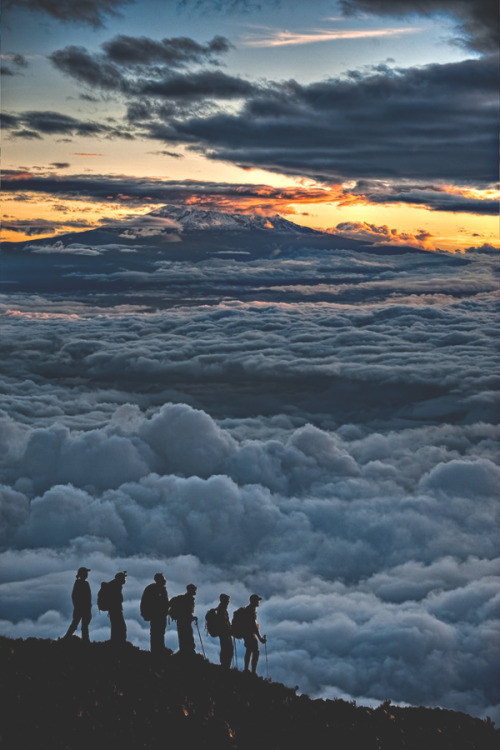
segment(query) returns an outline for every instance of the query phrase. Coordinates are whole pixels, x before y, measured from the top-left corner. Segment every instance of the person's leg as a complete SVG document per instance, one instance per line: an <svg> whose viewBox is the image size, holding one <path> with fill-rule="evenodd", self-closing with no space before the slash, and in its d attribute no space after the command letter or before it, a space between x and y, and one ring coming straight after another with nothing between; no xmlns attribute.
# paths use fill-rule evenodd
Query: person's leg
<svg viewBox="0 0 500 750"><path fill-rule="evenodd" d="M251 663L252 673L256 673L257 666L259 659L259 643L257 638L255 636L254 648L253 646Z"/></svg>
<svg viewBox="0 0 500 750"><path fill-rule="evenodd" d="M126 641L127 633L126 624L124 619L123 612L122 613L120 610L118 623L119 627L119 638L120 642L125 643Z"/></svg>
<svg viewBox="0 0 500 750"><path fill-rule="evenodd" d="M80 621L81 617L79 613L74 609L72 622L70 624L67 631L63 637L63 639L67 639L71 637L76 631Z"/></svg>
<svg viewBox="0 0 500 750"><path fill-rule="evenodd" d="M152 654L159 654L163 652L165 648L165 642L164 642L166 626L166 618L156 618L150 622L150 649Z"/></svg>
<svg viewBox="0 0 500 750"><path fill-rule="evenodd" d="M114 643L118 643L122 644L126 642L126 624L123 615L123 611L114 611L109 613L110 620L111 624L111 641Z"/></svg>
<svg viewBox="0 0 500 750"><path fill-rule="evenodd" d="M182 623L178 622L177 627L178 631L179 645L179 652L186 654L192 654L195 650L195 645L192 627L191 623Z"/></svg>
<svg viewBox="0 0 500 750"><path fill-rule="evenodd" d="M82 622L81 626L82 636L82 640L87 643L90 641L89 636L89 626L91 618L91 614L89 613L82 616Z"/></svg>
<svg viewBox="0 0 500 750"><path fill-rule="evenodd" d="M252 652L252 642L250 638L245 638L244 641L245 648L244 663L244 670L247 671L249 670L250 660Z"/></svg>
<svg viewBox="0 0 500 750"><path fill-rule="evenodd" d="M233 656L233 646L231 636L220 636L220 662L223 667L229 669L231 664Z"/></svg>

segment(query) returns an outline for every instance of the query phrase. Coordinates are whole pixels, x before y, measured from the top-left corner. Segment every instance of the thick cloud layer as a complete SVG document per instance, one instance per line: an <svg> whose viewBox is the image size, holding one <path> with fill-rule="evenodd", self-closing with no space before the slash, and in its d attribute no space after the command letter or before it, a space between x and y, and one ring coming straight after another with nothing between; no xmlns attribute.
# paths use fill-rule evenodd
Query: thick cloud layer
<svg viewBox="0 0 500 750"><path fill-rule="evenodd" d="M56 291L29 294L22 291L2 297L3 356L1 364L0 477L1 632L7 635L57 637L65 632L71 613L70 591L76 568L87 564L95 600L98 584L125 567L128 571L125 612L131 642L148 648L148 631L138 612L139 595L157 570L165 571L170 594L180 593L191 580L199 586L197 610L201 618L223 590L232 595L231 609L245 603L254 590L264 596L259 618L268 637L271 676L316 696L341 696L367 703L394 702L443 706L499 719L497 683L499 656L494 636L499 620L498 573L498 418L494 257L480 253L461 258L421 253L386 255L303 252L292 257L201 262L158 260L140 271L176 302L154 310L139 275L118 276L119 286L93 295ZM94 289L109 272L110 252L96 248L96 256L77 255L77 263L91 265ZM91 637L104 640L110 634L107 618L94 609ZM60 274L76 272L65 255L35 255L43 263L54 257ZM204 637L208 656L217 661L217 644ZM175 629L168 629L167 644L176 649ZM133 306L129 294L138 283Z"/></svg>
<svg viewBox="0 0 500 750"><path fill-rule="evenodd" d="M210 155L248 167L255 166L291 174L300 174L326 181L354 178L401 178L455 181L459 184L496 181L496 174L492 166L492 146L496 136L498 72L498 60L494 57L449 64L356 75L350 80L332 80L303 86L292 81L247 99L242 111L236 114L221 114L174 123L174 132L164 140L194 139L204 145Z"/></svg>

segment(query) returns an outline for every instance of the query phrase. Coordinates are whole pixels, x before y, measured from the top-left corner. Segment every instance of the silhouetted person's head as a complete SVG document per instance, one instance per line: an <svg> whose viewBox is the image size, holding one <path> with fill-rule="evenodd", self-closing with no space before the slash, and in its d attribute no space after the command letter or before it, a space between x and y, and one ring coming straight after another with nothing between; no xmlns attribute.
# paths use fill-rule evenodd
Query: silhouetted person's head
<svg viewBox="0 0 500 750"><path fill-rule="evenodd" d="M125 571L121 571L123 572L118 572L115 576L115 580L117 580L121 585L125 584L126 580L127 572Z"/></svg>
<svg viewBox="0 0 500 750"><path fill-rule="evenodd" d="M91 570L85 567L80 567L77 572L76 577L83 580L86 580L90 571Z"/></svg>
<svg viewBox="0 0 500 750"><path fill-rule="evenodd" d="M156 573L154 576L154 581L158 584L163 586L166 585L166 580L163 574L161 573Z"/></svg>
<svg viewBox="0 0 500 750"><path fill-rule="evenodd" d="M197 591L197 587L193 584L188 584L186 588L187 593L193 596L196 596Z"/></svg>
<svg viewBox="0 0 500 750"><path fill-rule="evenodd" d="M260 602L262 598L256 594L252 594L249 600L251 605L257 607L260 605Z"/></svg>
<svg viewBox="0 0 500 750"><path fill-rule="evenodd" d="M228 606L230 600L230 596L224 593L221 593L220 596L220 602L223 606L227 607L227 604Z"/></svg>

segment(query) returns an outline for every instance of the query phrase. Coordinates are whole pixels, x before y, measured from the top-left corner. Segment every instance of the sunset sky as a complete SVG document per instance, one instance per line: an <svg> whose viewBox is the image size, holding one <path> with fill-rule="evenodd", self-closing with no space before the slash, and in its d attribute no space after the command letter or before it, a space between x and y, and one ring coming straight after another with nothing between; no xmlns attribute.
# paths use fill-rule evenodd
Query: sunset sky
<svg viewBox="0 0 500 750"><path fill-rule="evenodd" d="M498 244L497 125L498 121L497 0L426 0L409 4L391 0L275 0L263 3L246 0L45 0L5 0L3 18L3 238L13 242L95 227L114 219L147 212L164 203L186 203L237 211L276 212L303 225L335 231L338 225L353 238L391 237L391 242L452 251Z"/></svg>

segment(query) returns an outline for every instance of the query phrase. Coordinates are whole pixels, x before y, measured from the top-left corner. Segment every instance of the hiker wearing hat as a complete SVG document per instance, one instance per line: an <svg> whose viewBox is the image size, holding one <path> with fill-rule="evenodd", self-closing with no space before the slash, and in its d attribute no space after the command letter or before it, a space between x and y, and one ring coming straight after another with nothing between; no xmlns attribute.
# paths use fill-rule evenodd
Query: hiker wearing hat
<svg viewBox="0 0 500 750"><path fill-rule="evenodd" d="M161 655L165 649L165 637L167 617L169 603L166 585L166 579L162 573L156 573L154 576L154 583L149 584L144 590L141 600L140 607L141 614L144 619L150 623L150 646L151 654L156 655Z"/></svg>
<svg viewBox="0 0 500 750"><path fill-rule="evenodd" d="M261 635L259 625L257 621L257 607L260 606L261 597L256 594L251 594L249 601L249 605L245 608L248 614L248 630L243 639L245 647L244 666L245 671L249 671L249 665L253 674L256 674L257 665L259 658L259 643L266 643L266 637Z"/></svg>
<svg viewBox="0 0 500 750"><path fill-rule="evenodd" d="M123 614L123 597L122 588L126 581L127 571L121 571L116 574L114 578L109 584L109 599L108 612L111 628L111 642L114 644L125 644L127 633L126 625Z"/></svg>
<svg viewBox="0 0 500 750"><path fill-rule="evenodd" d="M193 622L197 623L197 618L194 614L195 604L195 598L197 591L197 587L193 584L188 584L186 588L186 593L178 597L180 599L176 618L180 653L189 655L195 653L195 644L193 630Z"/></svg>
<svg viewBox="0 0 500 750"><path fill-rule="evenodd" d="M62 640L68 640L75 632L81 621L81 627L82 641L89 643L89 624L91 620L91 591L90 586L87 580L90 569L84 567L80 567L77 572L75 582L72 590L73 618L71 623Z"/></svg>
<svg viewBox="0 0 500 750"><path fill-rule="evenodd" d="M231 632L231 624L228 612L228 605L230 600L230 596L224 593L220 593L220 602L215 610L217 614L217 627L220 646L220 663L222 667L229 669L231 665L234 650Z"/></svg>

